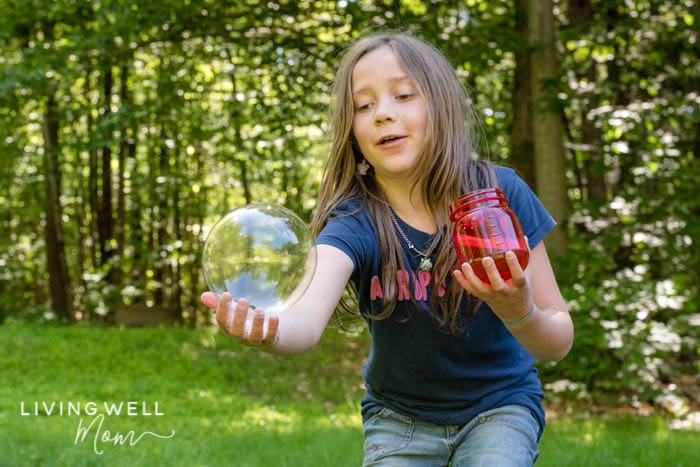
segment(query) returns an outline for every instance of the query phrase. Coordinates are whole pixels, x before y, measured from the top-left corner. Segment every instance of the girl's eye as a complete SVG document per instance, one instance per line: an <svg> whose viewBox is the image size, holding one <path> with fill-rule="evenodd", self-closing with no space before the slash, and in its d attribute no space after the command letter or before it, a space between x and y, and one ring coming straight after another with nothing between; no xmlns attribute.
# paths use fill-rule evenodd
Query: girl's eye
<svg viewBox="0 0 700 467"><path fill-rule="evenodd" d="M371 107L372 104L370 103L362 103L364 104L360 104L356 105L355 110L358 112L364 112L368 111Z"/></svg>
<svg viewBox="0 0 700 467"><path fill-rule="evenodd" d="M415 96L415 93L401 93L403 94L399 94L397 97L398 100L403 101L408 100Z"/></svg>

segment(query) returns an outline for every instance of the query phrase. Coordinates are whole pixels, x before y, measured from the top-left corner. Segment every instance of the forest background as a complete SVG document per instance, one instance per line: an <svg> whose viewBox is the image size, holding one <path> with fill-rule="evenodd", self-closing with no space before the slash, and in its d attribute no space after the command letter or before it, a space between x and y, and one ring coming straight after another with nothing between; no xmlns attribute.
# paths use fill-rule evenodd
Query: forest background
<svg viewBox="0 0 700 467"><path fill-rule="evenodd" d="M576 346L563 362L539 367L553 398L645 410L664 408L679 416L692 412L700 399L698 285L700 281L699 231L700 131L697 0L632 0L294 1L163 0L159 2L0 0L0 320L80 325L116 323L119 312L163 314L186 328L209 325L210 317L197 300L204 286L200 252L209 227L226 212L254 200L286 206L308 220L313 212L328 142L327 103L332 75L342 50L358 35L388 27L409 30L434 43L449 57L467 86L482 123L481 156L516 168L542 199L561 226L548 243L576 328Z"/></svg>

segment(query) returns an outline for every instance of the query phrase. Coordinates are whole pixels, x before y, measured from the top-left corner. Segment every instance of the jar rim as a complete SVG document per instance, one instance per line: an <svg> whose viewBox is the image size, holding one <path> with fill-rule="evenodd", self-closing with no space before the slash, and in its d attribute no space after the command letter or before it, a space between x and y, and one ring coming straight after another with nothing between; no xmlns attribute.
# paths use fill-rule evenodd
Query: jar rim
<svg viewBox="0 0 700 467"><path fill-rule="evenodd" d="M449 207L450 215L450 220L453 222L464 215L464 212L469 210L478 204L493 201L504 202L507 207L508 203L508 200L503 192L500 188L495 187L489 188L473 190L462 195L450 203Z"/></svg>

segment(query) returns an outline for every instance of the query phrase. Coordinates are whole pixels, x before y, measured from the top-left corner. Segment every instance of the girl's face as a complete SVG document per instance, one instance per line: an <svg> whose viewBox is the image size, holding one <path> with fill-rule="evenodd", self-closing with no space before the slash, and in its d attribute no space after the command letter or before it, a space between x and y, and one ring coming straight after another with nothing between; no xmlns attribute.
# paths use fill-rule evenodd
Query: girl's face
<svg viewBox="0 0 700 467"><path fill-rule="evenodd" d="M352 75L352 96L354 108L353 123L353 132L363 155L373 167L379 183L394 180L405 181L405 177L415 165L424 144L428 118L427 106L415 83L411 80L393 51L389 46L383 46L366 54L356 63Z"/></svg>

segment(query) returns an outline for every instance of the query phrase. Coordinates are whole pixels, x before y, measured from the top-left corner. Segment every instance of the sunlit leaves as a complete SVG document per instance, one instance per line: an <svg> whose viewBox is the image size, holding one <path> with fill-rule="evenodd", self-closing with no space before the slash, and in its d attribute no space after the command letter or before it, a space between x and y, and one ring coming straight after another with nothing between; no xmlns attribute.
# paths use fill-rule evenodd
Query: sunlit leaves
<svg viewBox="0 0 700 467"><path fill-rule="evenodd" d="M483 145L495 162L509 163L514 54L529 46L514 30L513 0L425 1L188 1L135 2L130 0L0 2L0 226L0 277L3 281L0 300L22 309L45 304L47 283L42 226L44 193L42 108L46 94L55 94L59 113L65 242L79 310L109 313L105 297L116 294L124 300L179 304L186 312L197 310L196 297L202 286L197 257L207 225L247 199L285 204L307 219L313 210L327 144L327 92L339 54L354 36L383 27L401 27L425 37L444 51L468 87L483 124ZM567 221L574 239L559 278L578 325L574 356L558 366L571 380L622 392L649 375L642 370L650 365L665 375L688 368L656 364L679 354L697 356L698 324L682 317L696 312L700 265L697 185L700 180L696 149L700 98L697 89L697 20L692 0L592 0L587 24L577 23L569 10L580 2L556 1L560 76L549 83L567 125L568 184L574 215ZM94 212L91 206L91 166L104 148L111 149L115 191L122 175L124 238L106 238L105 247L115 253L107 264L100 264ZM104 99L104 80L108 69L114 76L112 94ZM112 266L123 274L116 284L107 284ZM613 378L625 357L627 377ZM682 336L680 348L667 345L674 333ZM111 216L119 218L116 196ZM592 189L600 181L600 198ZM120 150L127 156L120 167Z"/></svg>

